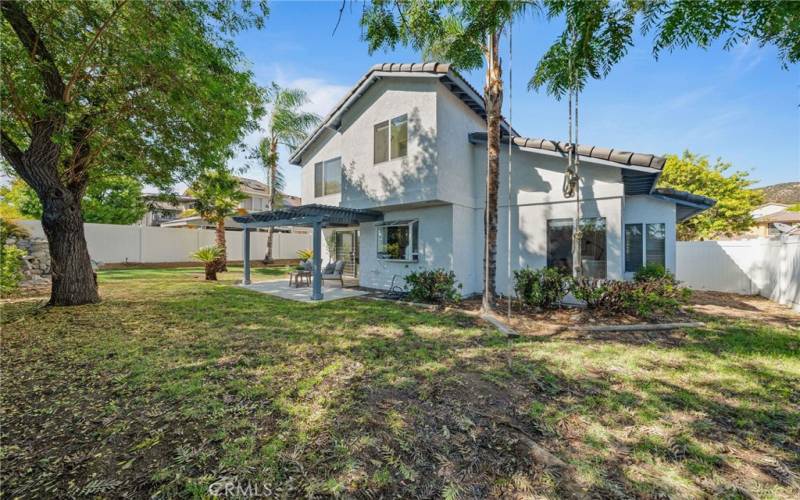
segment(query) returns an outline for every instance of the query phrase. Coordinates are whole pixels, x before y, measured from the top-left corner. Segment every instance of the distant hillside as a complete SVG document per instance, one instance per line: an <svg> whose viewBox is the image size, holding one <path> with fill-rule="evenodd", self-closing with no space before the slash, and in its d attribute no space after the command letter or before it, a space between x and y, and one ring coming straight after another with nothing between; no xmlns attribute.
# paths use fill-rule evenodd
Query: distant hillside
<svg viewBox="0 0 800 500"><path fill-rule="evenodd" d="M787 182L773 185L758 189L763 190L765 203L795 204L800 203L800 182Z"/></svg>

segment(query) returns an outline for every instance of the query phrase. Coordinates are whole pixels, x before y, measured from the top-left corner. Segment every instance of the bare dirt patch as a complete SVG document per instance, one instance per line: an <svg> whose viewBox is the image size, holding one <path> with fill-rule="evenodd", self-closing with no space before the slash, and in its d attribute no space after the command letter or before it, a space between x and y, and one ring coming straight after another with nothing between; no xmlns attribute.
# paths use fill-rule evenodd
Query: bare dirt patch
<svg viewBox="0 0 800 500"><path fill-rule="evenodd" d="M794 311L788 307L776 303L760 296L750 296L719 292L707 291L694 291L691 300L691 306L693 311L702 315L715 316L733 320L749 320L767 324L778 327L789 327L795 329L800 329L800 313Z"/></svg>

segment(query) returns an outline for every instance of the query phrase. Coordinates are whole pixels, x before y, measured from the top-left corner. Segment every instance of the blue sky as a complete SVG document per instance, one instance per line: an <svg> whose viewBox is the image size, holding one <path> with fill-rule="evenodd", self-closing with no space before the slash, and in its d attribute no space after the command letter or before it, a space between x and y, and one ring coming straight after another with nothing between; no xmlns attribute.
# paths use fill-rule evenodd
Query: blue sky
<svg viewBox="0 0 800 500"><path fill-rule="evenodd" d="M649 40L641 40L606 79L590 81L581 97L580 141L584 143L654 154L679 153L686 150L731 162L736 169L749 170L760 185L800 180L800 71L797 65L782 70L775 48L744 44L725 52L719 45L709 49L678 50L652 58ZM418 62L421 56L406 48L369 55L358 24L360 4L349 4L335 36L332 32L338 15L339 1L331 2L271 2L271 15L264 30L241 33L236 41L250 63L258 83L265 85L274 80L281 84L306 89L313 101L307 108L323 116L375 62ZM506 93L511 82L513 90L513 125L521 135L562 140L567 136L567 105L545 94L529 92L526 85L539 58L559 33L560 23L539 16L516 23L513 32L513 81L508 81L508 39L503 39ZM299 167L288 165L283 154L288 193L300 195ZM479 71L464 74L476 88L482 88L483 73ZM251 165L247 175L259 179L265 178L260 168ZM237 157L231 165L243 168L247 162ZM508 115L508 93L503 106ZM254 145L258 133L247 139Z"/></svg>

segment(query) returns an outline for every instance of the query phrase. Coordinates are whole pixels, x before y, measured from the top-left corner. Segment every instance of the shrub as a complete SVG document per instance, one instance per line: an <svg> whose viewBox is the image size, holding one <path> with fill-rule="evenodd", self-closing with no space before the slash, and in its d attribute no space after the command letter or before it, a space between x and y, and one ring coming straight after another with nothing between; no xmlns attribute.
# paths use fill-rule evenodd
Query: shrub
<svg viewBox="0 0 800 500"><path fill-rule="evenodd" d="M17 289L23 276L22 271L23 258L26 253L21 249L13 245L0 245L0 293L5 294Z"/></svg>
<svg viewBox="0 0 800 500"><path fill-rule="evenodd" d="M205 271L205 280L217 280L217 264L218 260L222 255L222 250L216 246L207 246L199 249L192 254L193 258L204 263Z"/></svg>
<svg viewBox="0 0 800 500"><path fill-rule="evenodd" d="M409 300L413 301L442 304L459 302L461 298L459 290L463 285L456 283L454 271L448 271L441 269L425 270L410 273L405 278L406 285L409 289L408 296Z"/></svg>
<svg viewBox="0 0 800 500"><path fill-rule="evenodd" d="M667 271L665 267L659 264L650 263L644 266L635 273L634 281L641 282L666 278L674 280L672 274Z"/></svg>
<svg viewBox="0 0 800 500"><path fill-rule="evenodd" d="M298 250L296 254L301 261L305 261L310 260L313 256L313 251L309 249L300 249L302 250Z"/></svg>
<svg viewBox="0 0 800 500"><path fill-rule="evenodd" d="M651 318L659 316L670 316L676 314L687 301L692 292L688 289L682 287L670 276L661 278L630 282L622 300L626 312L644 318Z"/></svg>
<svg viewBox="0 0 800 500"><path fill-rule="evenodd" d="M555 268L549 268L535 269L525 268L514 272L514 287L517 297L527 306L550 308L557 306L566 294L568 290L570 278Z"/></svg>
<svg viewBox="0 0 800 500"><path fill-rule="evenodd" d="M573 278L570 284L570 289L576 299L584 301L590 309L600 308L603 304L605 296L608 291L608 286L605 281L583 277Z"/></svg>

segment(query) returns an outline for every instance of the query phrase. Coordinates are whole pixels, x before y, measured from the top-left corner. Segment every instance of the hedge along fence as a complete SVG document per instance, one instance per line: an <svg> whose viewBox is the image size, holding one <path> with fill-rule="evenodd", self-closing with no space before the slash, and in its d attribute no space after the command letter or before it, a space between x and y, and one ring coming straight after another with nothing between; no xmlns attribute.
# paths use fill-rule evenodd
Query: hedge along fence
<svg viewBox="0 0 800 500"><path fill-rule="evenodd" d="M90 255L93 260L105 263L153 263L186 262L191 260L190 254L202 247L215 244L215 231L208 229L147 227L105 224L85 223L84 229ZM311 248L311 234L287 233L275 233L273 240L273 256L274 260L296 259L298 250ZM227 258L232 261L241 261L243 257L243 235L241 231L226 231ZM264 258L267 242L267 232L251 232L250 251L251 259L256 261ZM27 220L18 222L31 231L32 236L45 237L40 222Z"/></svg>

